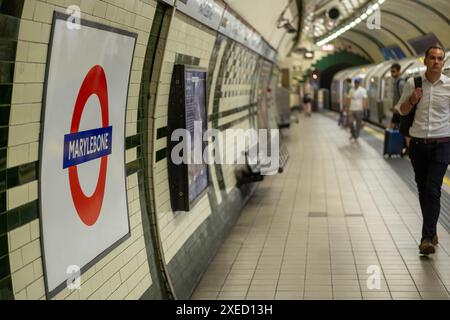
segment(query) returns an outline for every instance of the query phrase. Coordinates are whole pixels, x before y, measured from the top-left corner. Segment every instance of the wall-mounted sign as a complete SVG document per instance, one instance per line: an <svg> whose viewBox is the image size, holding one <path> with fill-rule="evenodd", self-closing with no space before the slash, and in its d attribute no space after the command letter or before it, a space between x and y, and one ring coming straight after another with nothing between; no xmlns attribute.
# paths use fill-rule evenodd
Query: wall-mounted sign
<svg viewBox="0 0 450 320"><path fill-rule="evenodd" d="M418 55L423 54L424 54L429 47L439 45L437 46L442 46L440 41L434 33L429 33L427 34L416 38L410 39L409 38L408 43L413 47L415 51Z"/></svg>
<svg viewBox="0 0 450 320"><path fill-rule="evenodd" d="M207 129L206 104L206 70L178 64L174 66L171 86L168 117L169 145L168 169L171 203L173 211L190 211L206 192L209 184L208 168L203 155L205 149L207 145L203 138Z"/></svg>
<svg viewBox="0 0 450 320"><path fill-rule="evenodd" d="M222 21L219 28L219 32L236 41L242 44L244 44L245 35L244 34L246 26L236 17L229 11L225 10Z"/></svg>
<svg viewBox="0 0 450 320"><path fill-rule="evenodd" d="M173 6L174 2L177 9L196 20L221 33L239 43L245 46L269 60L276 63L277 56L277 52L273 49L262 39L261 35L248 26L231 12L219 3L212 0L176 0L161 0Z"/></svg>
<svg viewBox="0 0 450 320"><path fill-rule="evenodd" d="M258 33L250 28L238 18L226 9L223 15L222 21L218 30L219 32L254 51L257 53L274 62L276 58L277 53L266 43Z"/></svg>
<svg viewBox="0 0 450 320"><path fill-rule="evenodd" d="M40 196L42 243L47 294L52 296L65 287L72 275L69 271L78 268L83 272L106 252L116 246L130 235L126 193L125 164L125 116L131 67L137 35L132 33L87 21L81 20L81 28L77 29L67 24L68 16L55 12L47 66L46 88L44 98L43 128L41 142Z"/></svg>
<svg viewBox="0 0 450 320"><path fill-rule="evenodd" d="M177 0L176 5L177 9L186 14L190 16L196 20L206 25L215 30L218 29L221 21L224 10L223 6L213 0Z"/></svg>

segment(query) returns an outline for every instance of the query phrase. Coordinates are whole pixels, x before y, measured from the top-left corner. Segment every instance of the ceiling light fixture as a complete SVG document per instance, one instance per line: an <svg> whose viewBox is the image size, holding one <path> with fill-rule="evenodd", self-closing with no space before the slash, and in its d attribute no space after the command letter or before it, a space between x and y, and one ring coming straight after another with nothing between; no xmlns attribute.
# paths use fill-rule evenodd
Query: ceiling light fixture
<svg viewBox="0 0 450 320"><path fill-rule="evenodd" d="M364 20L366 19L386 1L387 0L377 0L366 8L366 10L357 18L353 21L349 23L345 26L341 27L333 33L327 36L321 40L316 43L316 45L320 46L320 47L335 39L344 33L348 31L356 26Z"/></svg>

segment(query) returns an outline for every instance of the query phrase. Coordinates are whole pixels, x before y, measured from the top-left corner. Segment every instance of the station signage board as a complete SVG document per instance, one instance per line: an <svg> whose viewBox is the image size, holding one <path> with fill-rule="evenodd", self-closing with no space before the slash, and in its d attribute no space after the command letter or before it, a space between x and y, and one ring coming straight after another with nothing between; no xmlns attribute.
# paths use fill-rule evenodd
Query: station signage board
<svg viewBox="0 0 450 320"><path fill-rule="evenodd" d="M77 29L68 23L69 17L55 11L49 48L44 96L40 154L41 164L39 181L42 247L46 290L49 298L66 287L71 277L71 271L79 267L80 273L85 271L109 251L130 236L125 173L125 118L131 69L137 35L126 31L84 20Z"/></svg>
<svg viewBox="0 0 450 320"><path fill-rule="evenodd" d="M218 30L224 11L224 6L218 3L213 0L178 0L176 3L177 10L179 10L184 13L190 16L196 20L206 25L214 30Z"/></svg>

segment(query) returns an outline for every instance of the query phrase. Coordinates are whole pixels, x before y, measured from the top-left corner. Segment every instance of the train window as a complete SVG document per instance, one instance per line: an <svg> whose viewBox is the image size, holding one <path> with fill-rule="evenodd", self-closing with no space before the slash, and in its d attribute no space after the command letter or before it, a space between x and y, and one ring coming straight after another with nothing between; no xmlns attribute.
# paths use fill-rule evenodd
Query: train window
<svg viewBox="0 0 450 320"><path fill-rule="evenodd" d="M384 88L384 95L383 99L388 100L392 100L393 98L393 80L390 76L385 79Z"/></svg>

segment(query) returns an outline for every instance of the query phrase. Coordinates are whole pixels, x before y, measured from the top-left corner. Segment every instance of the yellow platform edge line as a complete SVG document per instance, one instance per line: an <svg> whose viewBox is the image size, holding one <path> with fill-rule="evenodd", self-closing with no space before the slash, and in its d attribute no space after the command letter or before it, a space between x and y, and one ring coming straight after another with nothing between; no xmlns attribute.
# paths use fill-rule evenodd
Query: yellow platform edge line
<svg viewBox="0 0 450 320"><path fill-rule="evenodd" d="M384 140L384 135L376 130L372 129L374 128L368 127L367 124L364 128L364 130L375 137L380 140Z"/></svg>
<svg viewBox="0 0 450 320"><path fill-rule="evenodd" d="M450 179L446 176L444 176L443 182L445 185L450 187Z"/></svg>

